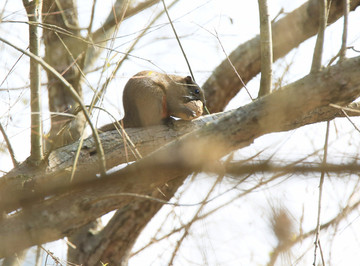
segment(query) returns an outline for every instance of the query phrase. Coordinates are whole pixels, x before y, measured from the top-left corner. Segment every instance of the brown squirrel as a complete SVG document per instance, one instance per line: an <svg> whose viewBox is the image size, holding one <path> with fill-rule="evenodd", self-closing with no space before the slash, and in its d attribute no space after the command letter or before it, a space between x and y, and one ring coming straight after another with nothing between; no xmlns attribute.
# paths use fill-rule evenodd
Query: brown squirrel
<svg viewBox="0 0 360 266"><path fill-rule="evenodd" d="M123 102L125 115L123 119L124 128L135 127L145 127L155 125L164 124L172 116L187 120L191 120L202 115L205 104L204 91L188 76L184 77L175 75L169 75L152 71L142 71L132 77L125 86L123 94ZM101 131L107 131L115 129L115 123L111 123L100 128Z"/></svg>

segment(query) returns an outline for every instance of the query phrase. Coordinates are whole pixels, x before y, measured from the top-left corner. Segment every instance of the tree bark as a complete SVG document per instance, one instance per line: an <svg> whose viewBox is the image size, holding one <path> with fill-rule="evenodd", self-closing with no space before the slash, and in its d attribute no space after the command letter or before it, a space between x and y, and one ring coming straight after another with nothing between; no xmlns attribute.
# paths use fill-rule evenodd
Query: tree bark
<svg viewBox="0 0 360 266"><path fill-rule="evenodd" d="M304 41L313 36L317 33L319 22L318 15L319 11L318 6L318 0L310 0L272 25L273 56L274 61L284 56L290 51L301 44ZM243 87L240 81L234 72L227 59L225 59L215 70L203 86L206 96L207 102L207 106L211 113L222 111L228 103L239 91ZM248 82L260 72L261 65L260 58L260 36L256 37L237 47L229 56L229 58L246 84ZM328 25L332 24L342 16L343 12L343 0L333 0L329 12L328 21ZM350 7L353 10L360 5L360 0L353 0Z"/></svg>
<svg viewBox="0 0 360 266"><path fill-rule="evenodd" d="M45 61L57 70L74 88L80 97L82 97L81 77L79 69L83 66L82 62L87 45L81 38L76 5L76 0L71 0L59 1L61 6L56 5L58 1L44 0L43 7L43 21L46 25L43 32L45 48ZM83 131L85 124L85 119L81 112L74 118L61 114L74 114L78 104L71 94L57 78L51 73L47 71L48 81L48 89L49 109L51 113L51 129L46 140L46 149L49 150L71 143L79 138ZM58 134L64 126L65 122L72 121L63 132L63 134ZM63 29L71 34L67 35L57 33L57 29Z"/></svg>
<svg viewBox="0 0 360 266"><path fill-rule="evenodd" d="M23 209L0 222L0 236L2 240L0 247L0 257L5 256L27 247L61 238L70 234L75 230L111 210L123 207L134 201L144 201L141 195L148 195L166 183L176 179L179 185L182 178L193 171L199 171L221 157L230 152L245 146L253 142L255 138L268 133L289 130L294 121L321 107L326 107L331 103L348 104L360 96L360 56L349 60L318 73L307 76L296 82L241 108L232 111L213 122L207 123L199 129L192 132L181 138L166 145L150 155L102 179L96 179L80 184L70 191L54 196ZM135 192L138 196L131 195Z"/></svg>

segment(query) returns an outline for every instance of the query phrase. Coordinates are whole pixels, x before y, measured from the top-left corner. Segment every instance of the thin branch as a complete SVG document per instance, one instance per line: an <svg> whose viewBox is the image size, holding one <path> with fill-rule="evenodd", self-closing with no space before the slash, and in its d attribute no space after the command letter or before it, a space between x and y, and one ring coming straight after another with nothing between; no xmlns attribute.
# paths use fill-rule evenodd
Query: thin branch
<svg viewBox="0 0 360 266"><path fill-rule="evenodd" d="M3 16L6 9L7 3L8 5L9 0L6 0L0 12L0 24L2 22Z"/></svg>
<svg viewBox="0 0 360 266"><path fill-rule="evenodd" d="M271 92L272 80L272 65L273 61L272 42L272 38L271 25L269 17L268 7L267 0L258 0L259 8L260 25L261 53L261 76L260 87L259 91L258 96L259 97L265 96Z"/></svg>
<svg viewBox="0 0 360 266"><path fill-rule="evenodd" d="M217 39L222 50L229 64L239 80L246 91L249 97L253 102L254 100L254 99L251 95L244 81L240 75L236 68L232 62L224 47L216 30L215 29L215 33L213 33L200 25L197 25L200 27L216 38L218 38Z"/></svg>
<svg viewBox="0 0 360 266"><path fill-rule="evenodd" d="M342 61L344 60L346 56L347 42L348 23L348 19L350 8L350 1L348 0L343 0L344 6L344 23L343 28L342 43L340 51L340 61Z"/></svg>
<svg viewBox="0 0 360 266"><path fill-rule="evenodd" d="M287 14L272 25L273 45L273 51L274 61L284 56L307 39L315 35L318 31L318 5L316 5L316 0L310 0L298 8ZM229 102L242 88L241 82L237 79L235 74L228 65L228 61L226 57L212 72L205 83L202 86L206 94L208 108L213 112L221 112ZM261 64L260 59L260 38L257 36L240 45L229 54L229 57L246 84L259 73ZM329 10L328 24L332 24L343 15L342 5L333 4ZM353 10L360 5L360 0L351 0L350 9ZM284 34L285 32L290 34Z"/></svg>
<svg viewBox="0 0 360 266"><path fill-rule="evenodd" d="M118 0L114 3L115 7L109 14L104 24L99 27L92 35L92 39L94 43L98 44L106 41L112 34L116 25L116 17L121 17L121 13L122 9L121 7L123 0ZM124 19L126 19L135 15L145 9L159 2L161 0L147 0L136 4L138 5L129 8L125 14ZM101 49L96 49L92 46L88 46L87 57L88 62L85 65L85 69L89 68L92 64L99 56L102 52L102 50L107 48L96 46Z"/></svg>
<svg viewBox="0 0 360 266"><path fill-rule="evenodd" d="M95 5L96 7L97 0L93 0L92 8L91 13L90 20L89 24L87 28L88 34L88 38L89 38L91 34L91 30L93 25L95 10Z"/></svg>
<svg viewBox="0 0 360 266"><path fill-rule="evenodd" d="M195 78L190 65L189 61L181 43L179 36L178 36L175 28L171 19L167 8L164 0L162 0L162 1L166 15L167 15L168 19L173 31L180 48L185 60L189 70L191 76L194 82L196 82ZM211 114L205 104L204 107L204 108L207 114Z"/></svg>
<svg viewBox="0 0 360 266"><path fill-rule="evenodd" d="M23 54L21 54L17 59L15 63L13 64L8 72L5 76L3 80L1 81L0 86L1 87L10 75L11 74L12 74L17 64L21 59L23 56ZM6 89L0 89L0 91L8 91L12 89L7 87ZM26 86L26 88L29 88L29 86Z"/></svg>
<svg viewBox="0 0 360 266"><path fill-rule="evenodd" d="M105 175L106 170L105 161L104 151L102 145L100 141L99 135L91 120L90 116L82 100L70 83L64 78L52 67L48 64L41 58L31 53L24 50L4 39L0 36L0 41L12 47L22 53L33 59L49 71L61 81L70 92L71 94L78 103L84 114L91 128L92 132L99 158L100 170L101 175Z"/></svg>
<svg viewBox="0 0 360 266"><path fill-rule="evenodd" d="M130 137L124 129L122 124L121 121L117 121L117 119L109 112L105 109L97 106L94 106L94 108L98 109L107 113L113 120L114 121L113 124L115 128L120 135L123 139L123 143L125 143L128 145L125 145L124 150L128 149L125 147L129 147L131 151L134 156L135 160L140 159L143 157L140 153L133 141L130 138ZM126 154L126 162L129 162L129 160L127 156L127 151ZM102 127L98 130L102 131Z"/></svg>
<svg viewBox="0 0 360 266"><path fill-rule="evenodd" d="M319 239L318 241L319 249L321 257L322 265L325 266L325 262L322 248L320 241Z"/></svg>
<svg viewBox="0 0 360 266"><path fill-rule="evenodd" d="M168 264L169 266L173 265L174 260L181 245L186 237L189 233L190 228L195 222L199 220L200 215L210 197L210 196L218 184L224 177L224 175L219 175L217 179L215 181L212 186L203 200L203 202L194 215L190 222L188 222L184 228L184 230L183 234L179 240L178 240L176 245L169 262Z"/></svg>
<svg viewBox="0 0 360 266"><path fill-rule="evenodd" d="M82 41L83 42L88 45L88 49L91 51L87 51L88 56L86 58L89 60L94 60L97 58L98 54L102 52L103 50L107 50L119 54L123 54L123 55L127 54L127 56L140 60L144 61L156 66L150 59L148 59L138 56L119 51L105 46L98 43L100 43L108 41L108 39L96 42L96 40L92 41L86 39L86 38L79 36L77 36L67 30L55 25L51 24L44 23L38 24L40 23L34 23L36 24L40 27L44 29L52 30L53 31L64 35L73 39ZM4 23L6 22L26 24L30 24L29 22L25 21L4 21ZM88 73L88 68L90 67L91 63L87 63L89 64L85 64L85 72ZM91 53L92 48L94 50L96 47L96 55L95 52ZM124 19L127 18L128 13L126 13Z"/></svg>
<svg viewBox="0 0 360 266"><path fill-rule="evenodd" d="M251 95L249 90L246 85L244 81L241 77L236 68L232 62L225 49L217 33L218 32L214 32L216 33L215 35L221 47L226 58L233 70L240 81L242 85L245 89L249 97L253 102L254 100L254 99Z"/></svg>
<svg viewBox="0 0 360 266"><path fill-rule="evenodd" d="M359 133L360 133L360 130L356 125L351 119L347 113L346 113L345 109L341 109L342 112L348 120Z"/></svg>
<svg viewBox="0 0 360 266"><path fill-rule="evenodd" d="M71 171L71 175L70 182L72 181L75 174L76 168L77 170L77 165L81 150L83 146L83 142L85 138L85 131L83 128L79 142L79 145L74 159L74 163ZM80 66L77 63L71 52L68 48L67 46L56 32L55 33L57 37L58 37L73 60L83 78L86 80L85 75L82 70ZM97 92L95 92L92 100L90 105L89 112L91 114L94 107L96 103L97 97ZM123 10L120 23L123 21L123 18L126 12L129 2L128 0L124 9L125 10ZM120 25L118 22L117 25L116 30ZM93 87L89 84L88 84L91 89ZM93 9L95 5L95 1L93 4Z"/></svg>
<svg viewBox="0 0 360 266"><path fill-rule="evenodd" d="M320 229L320 225L321 207L322 195L325 172L326 171L322 171L321 174L319 188L319 189L318 209L316 231L315 238L314 246L315 244L314 251L314 258L313 265L315 266L316 264L316 259L317 249L319 245L320 239L319 241ZM330 122L328 121L327 123L325 140L324 149L323 160L323 164L326 164L327 161L328 147L329 134ZM323 253L321 251L321 257L323 263L324 261L323 257ZM324 262L323 266L325 266Z"/></svg>
<svg viewBox="0 0 360 266"><path fill-rule="evenodd" d="M181 50L187 65L191 76L194 82L196 82L195 78L193 73L189 62L187 57L180 40L179 36L178 36L175 28L170 17L169 13L164 0L162 0L162 1L166 15L167 15L168 19L173 31L177 41ZM210 113L206 105L204 105L204 109L207 114L211 114Z"/></svg>
<svg viewBox="0 0 360 266"><path fill-rule="evenodd" d="M104 92L106 89L108 85L113 79L123 63L128 57L129 56L131 51L135 48L136 45L145 34L151 27L161 16L165 11L161 11L147 26L147 27L142 30L131 45L124 54L122 58L116 64L115 68L110 75L106 80L102 86L101 91L97 92L93 100L91 101L95 101L95 105L100 98L100 97ZM174 0L169 6L169 8L176 4L179 0ZM102 68L106 67L104 65Z"/></svg>
<svg viewBox="0 0 360 266"><path fill-rule="evenodd" d="M346 173L350 174L352 173L356 174L360 169L360 165L351 163L349 164L317 164L304 161L302 164L294 163L287 165L282 165L274 164L267 161L263 162L249 164L237 163L230 164L226 170L226 174L233 176L233 177L247 175L245 174L268 173L281 173L285 174L289 173L296 174L302 174L317 173L326 172L335 174Z"/></svg>
<svg viewBox="0 0 360 266"><path fill-rule="evenodd" d="M169 13L164 0L162 0L162 1L164 8L166 14L173 31L180 48L185 60L192 78L195 83L195 78L193 73L189 62L187 57L180 40L178 36L175 28L170 17Z"/></svg>
<svg viewBox="0 0 360 266"><path fill-rule="evenodd" d="M316 72L321 70L322 62L323 47L324 43L324 38L325 30L327 22L327 0L318 0L319 6L319 26L317 38L313 56L313 59L311 68L311 72Z"/></svg>
<svg viewBox="0 0 360 266"><path fill-rule="evenodd" d="M8 150L10 154L10 156L12 160L14 167L18 166L19 164L16 159L15 156L14 152L12 148L12 146L8 137L1 123L0 124L0 130L6 143Z"/></svg>
<svg viewBox="0 0 360 266"><path fill-rule="evenodd" d="M356 201L352 206L348 205L344 208L342 208L336 216L332 219L325 223L320 226L320 229L323 230L329 228L329 227L338 225L340 221L344 219L349 216L352 212L358 209L360 204L360 201ZM309 231L305 233L299 235L292 241L291 241L287 247L287 249L289 249L298 243L309 237L313 236L316 232L317 228L314 229Z"/></svg>
<svg viewBox="0 0 360 266"><path fill-rule="evenodd" d="M41 111L41 71L39 63L34 59L30 57L30 87L31 125L31 150L30 161L36 165L40 164L43 158L42 136L43 134L42 130ZM41 22L42 0L34 1L30 2L26 0L23 0L23 4L28 16L29 24L29 47L31 53L38 57L40 53L40 28L37 24Z"/></svg>

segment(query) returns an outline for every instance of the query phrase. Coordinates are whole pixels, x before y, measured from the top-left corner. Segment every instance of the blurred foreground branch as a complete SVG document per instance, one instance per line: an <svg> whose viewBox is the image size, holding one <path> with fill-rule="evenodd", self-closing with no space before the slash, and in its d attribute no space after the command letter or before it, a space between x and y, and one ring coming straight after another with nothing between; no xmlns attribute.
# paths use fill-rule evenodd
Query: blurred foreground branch
<svg viewBox="0 0 360 266"><path fill-rule="evenodd" d="M185 177L192 172L211 169L213 162L232 151L248 145L258 137L268 133L293 129L300 125L296 121L320 108L328 107L331 103L347 105L360 96L360 57L355 57L318 73L309 75L275 92L236 110L233 110L168 144L140 160L103 178L97 178L98 164L93 164L98 158L90 140L84 146L82 156L88 163L75 176L73 183L69 183L69 173L64 163L56 175L35 175L29 178L29 183L20 182L19 178L10 174L0 180L0 208L9 211L24 205L22 210L0 221L0 236L2 240L0 247L0 256L6 256L26 247L58 239L68 235L79 227L112 210L125 206L134 200L128 193L143 195L151 194L154 190L170 181ZM145 130L147 135L156 136L156 130L167 129L163 132L170 132L166 127L154 127L153 134L149 134L150 129L138 129L138 133ZM112 131L102 135L104 142L110 141ZM51 197L46 200L31 203L40 195ZM107 195L119 195L119 197L109 199ZM42 186L45 180L50 187ZM28 174L32 172L24 166ZM169 136L165 133L162 138Z"/></svg>

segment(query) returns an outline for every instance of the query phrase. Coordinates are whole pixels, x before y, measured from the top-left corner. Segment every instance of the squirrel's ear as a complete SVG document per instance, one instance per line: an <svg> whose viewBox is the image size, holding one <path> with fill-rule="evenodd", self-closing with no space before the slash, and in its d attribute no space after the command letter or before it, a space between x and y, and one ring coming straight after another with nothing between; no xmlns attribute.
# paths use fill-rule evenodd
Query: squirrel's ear
<svg viewBox="0 0 360 266"><path fill-rule="evenodd" d="M185 77L186 84L187 83L192 83L192 79L191 76L189 76Z"/></svg>

